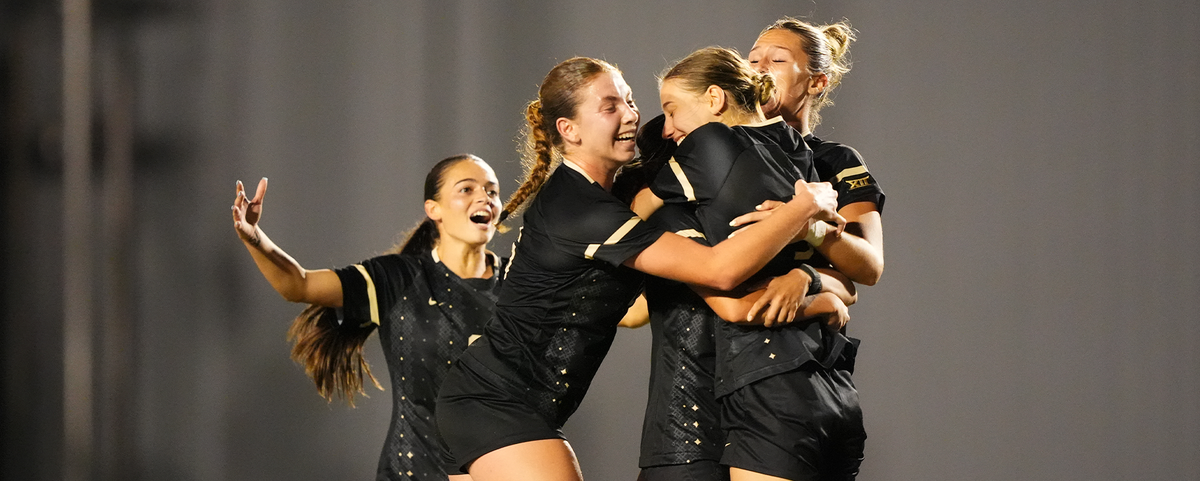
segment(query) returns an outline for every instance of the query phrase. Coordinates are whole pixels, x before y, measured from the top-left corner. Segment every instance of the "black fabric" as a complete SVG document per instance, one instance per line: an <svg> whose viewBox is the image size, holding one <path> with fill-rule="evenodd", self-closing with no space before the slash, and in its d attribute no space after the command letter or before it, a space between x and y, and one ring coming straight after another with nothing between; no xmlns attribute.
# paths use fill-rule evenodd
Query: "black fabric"
<svg viewBox="0 0 1200 481"><path fill-rule="evenodd" d="M535 440L563 438L560 427L553 425L537 412L522 398L511 394L524 388L483 366L472 363L461 363L449 373L443 385L438 402L438 424L443 437L461 461L454 469L466 473L469 464L483 455L505 446Z"/></svg>
<svg viewBox="0 0 1200 481"><path fill-rule="evenodd" d="M674 162L661 169L651 185L651 191L666 203L695 203L697 216L711 245L715 245L728 237L736 229L728 224L735 217L754 211L756 206L766 200L786 201L794 197L794 184L798 179L813 180L818 176L812 161L812 152L796 130L779 119L768 124L755 126L728 126L719 122L711 122L695 129L680 142L674 154ZM760 272L764 275L781 275L795 266L795 261L809 259L816 252L808 243L801 241L787 246Z"/></svg>
<svg viewBox="0 0 1200 481"><path fill-rule="evenodd" d="M725 437L719 423L719 407L713 391L716 352L714 332L718 323L724 322L689 286L678 282L650 276L646 282L645 294L647 299L653 340L649 392L642 431L639 466L645 468L657 466L686 465L702 460L719 461ZM651 220L667 229L686 236L692 231L698 233L699 225L693 214L694 207L688 204L666 204L655 213ZM667 476L653 479L678 479Z"/></svg>
<svg viewBox="0 0 1200 481"><path fill-rule="evenodd" d="M637 481L729 481L729 473L727 468L714 460L702 460L689 463L641 468Z"/></svg>
<svg viewBox="0 0 1200 481"><path fill-rule="evenodd" d="M467 349L458 364L487 370L514 383L505 393L507 400L523 402L549 425L558 429L578 407L615 336L617 323L642 289L644 275L619 264L649 246L663 234L662 230L637 219L633 212L580 173L565 165L556 169L527 209L497 306L495 318L486 326L484 337ZM489 446L513 433L496 432L481 434L478 442ZM496 392L478 392L478 412L483 415ZM469 390L452 387L461 398L471 398ZM453 445L456 454L470 447ZM590 259L586 257L591 246L597 246Z"/></svg>
<svg viewBox="0 0 1200 481"><path fill-rule="evenodd" d="M857 393L847 371L832 369L796 370L768 378L740 389L724 400L723 418L729 432L722 464L795 481L853 480L858 473L863 457L866 435Z"/></svg>
<svg viewBox="0 0 1200 481"><path fill-rule="evenodd" d="M849 204L860 202L873 202L876 206L876 210L882 213L885 197L876 179L867 171L861 155L854 148L838 143L825 141L812 135L804 136L804 141L813 150L813 161L819 180L832 183L838 194L839 209ZM862 169L858 173L850 169Z"/></svg>
<svg viewBox="0 0 1200 481"><path fill-rule="evenodd" d="M489 279L462 279L434 259L429 252L418 255L390 255L373 258L361 263L373 285L378 310L380 338L390 377L393 402L392 418L380 458L377 474L378 480L444 480L448 474L444 467L456 465L439 433L435 417L435 405L437 390L452 363L467 346L472 336L482 334L484 324L491 316L500 282L498 275L505 267L497 261L492 267L496 275ZM341 280L343 292L342 329L359 329L372 322L367 279L356 265L335 270Z"/></svg>

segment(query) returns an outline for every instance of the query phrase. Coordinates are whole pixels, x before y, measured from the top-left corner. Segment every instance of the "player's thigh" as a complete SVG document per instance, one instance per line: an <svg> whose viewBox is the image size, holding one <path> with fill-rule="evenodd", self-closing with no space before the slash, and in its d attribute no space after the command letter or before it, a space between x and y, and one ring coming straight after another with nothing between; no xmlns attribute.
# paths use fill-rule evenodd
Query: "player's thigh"
<svg viewBox="0 0 1200 481"><path fill-rule="evenodd" d="M473 481L583 481L577 460L569 444L563 439L543 439L509 445L484 454L471 463L468 469Z"/></svg>
<svg viewBox="0 0 1200 481"><path fill-rule="evenodd" d="M786 478L783 478L760 473L739 468L735 468L731 467L729 470L730 477L730 481L790 481Z"/></svg>

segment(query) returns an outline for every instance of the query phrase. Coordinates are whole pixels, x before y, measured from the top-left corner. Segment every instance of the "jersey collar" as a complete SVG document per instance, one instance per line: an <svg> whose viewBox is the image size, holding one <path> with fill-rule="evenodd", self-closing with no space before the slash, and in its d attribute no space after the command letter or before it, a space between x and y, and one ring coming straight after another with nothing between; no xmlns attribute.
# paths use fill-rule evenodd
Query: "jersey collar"
<svg viewBox="0 0 1200 481"><path fill-rule="evenodd" d="M582 175L591 183L596 184L597 182L592 178L579 166L568 159L563 158L562 164L576 171Z"/></svg>
<svg viewBox="0 0 1200 481"><path fill-rule="evenodd" d="M748 127L761 127L781 122L784 120L781 116L777 116L770 119L768 119L762 122L756 123L742 124Z"/></svg>

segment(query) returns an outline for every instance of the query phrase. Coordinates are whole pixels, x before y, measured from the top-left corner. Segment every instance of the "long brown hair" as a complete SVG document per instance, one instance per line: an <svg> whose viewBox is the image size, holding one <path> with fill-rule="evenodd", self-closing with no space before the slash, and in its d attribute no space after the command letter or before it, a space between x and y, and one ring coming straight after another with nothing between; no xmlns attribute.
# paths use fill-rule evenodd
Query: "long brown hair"
<svg viewBox="0 0 1200 481"><path fill-rule="evenodd" d="M616 67L602 60L583 57L574 57L558 64L546 75L539 89L538 98L527 105L525 112L526 123L522 130L523 136L522 161L525 173L524 181L506 203L497 220L498 225L517 212L543 185L556 162L561 159L562 139L555 124L559 118L575 118L580 101L578 92L586 87L595 76L605 72L620 73Z"/></svg>
<svg viewBox="0 0 1200 481"><path fill-rule="evenodd" d="M668 69L661 77L661 81L677 80L685 90L695 93L702 93L714 84L726 92L732 106L745 114L754 113L757 107L770 99L775 90L774 78L769 74L760 74L751 67L735 49L711 46L693 52Z"/></svg>
<svg viewBox="0 0 1200 481"><path fill-rule="evenodd" d="M810 75L825 74L829 82L824 90L811 101L809 116L810 128L818 125L821 119L819 113L822 108L833 105L831 93L841 82L843 77L852 67L849 57L849 46L856 38L853 28L845 21L824 25L814 25L792 17L784 17L765 28L760 35L772 30L786 30L796 35L800 40L801 48L808 58L806 69Z"/></svg>
<svg viewBox="0 0 1200 481"><path fill-rule="evenodd" d="M339 320L336 309L310 304L294 319L287 333L287 339L293 343L291 358L305 367L306 374L312 379L320 395L330 402L336 397L341 397L353 408L356 393L366 396L363 386L364 376L369 378L376 388L383 390L363 355L364 344L378 326L372 323L359 326L343 326ZM414 255L433 250L440 236L436 223L427 216L398 243L388 250L386 254ZM449 168L461 161L482 161L472 154L460 154L439 161L427 174L424 186L424 200L439 200L440 190L444 183L444 174Z"/></svg>

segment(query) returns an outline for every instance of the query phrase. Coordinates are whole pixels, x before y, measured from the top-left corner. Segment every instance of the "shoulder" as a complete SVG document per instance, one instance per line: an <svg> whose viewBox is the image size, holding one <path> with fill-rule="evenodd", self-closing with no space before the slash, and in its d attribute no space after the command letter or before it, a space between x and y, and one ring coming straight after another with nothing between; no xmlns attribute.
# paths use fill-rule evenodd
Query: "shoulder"
<svg viewBox="0 0 1200 481"><path fill-rule="evenodd" d="M711 122L695 129L685 137L676 150L675 157L681 157L694 156L700 154L706 154L733 151L740 151L750 142L746 133L740 129L736 130L720 122Z"/></svg>
<svg viewBox="0 0 1200 481"><path fill-rule="evenodd" d="M776 144L787 150L809 150L810 148L799 131L782 121L782 118L777 117L763 124L738 126L733 129L744 131L745 135L759 141L764 141Z"/></svg>
<svg viewBox="0 0 1200 481"><path fill-rule="evenodd" d="M814 136L809 136L804 140L813 151L815 160L835 165L853 164L860 165L863 163L861 154L855 149L842 143L826 141Z"/></svg>

